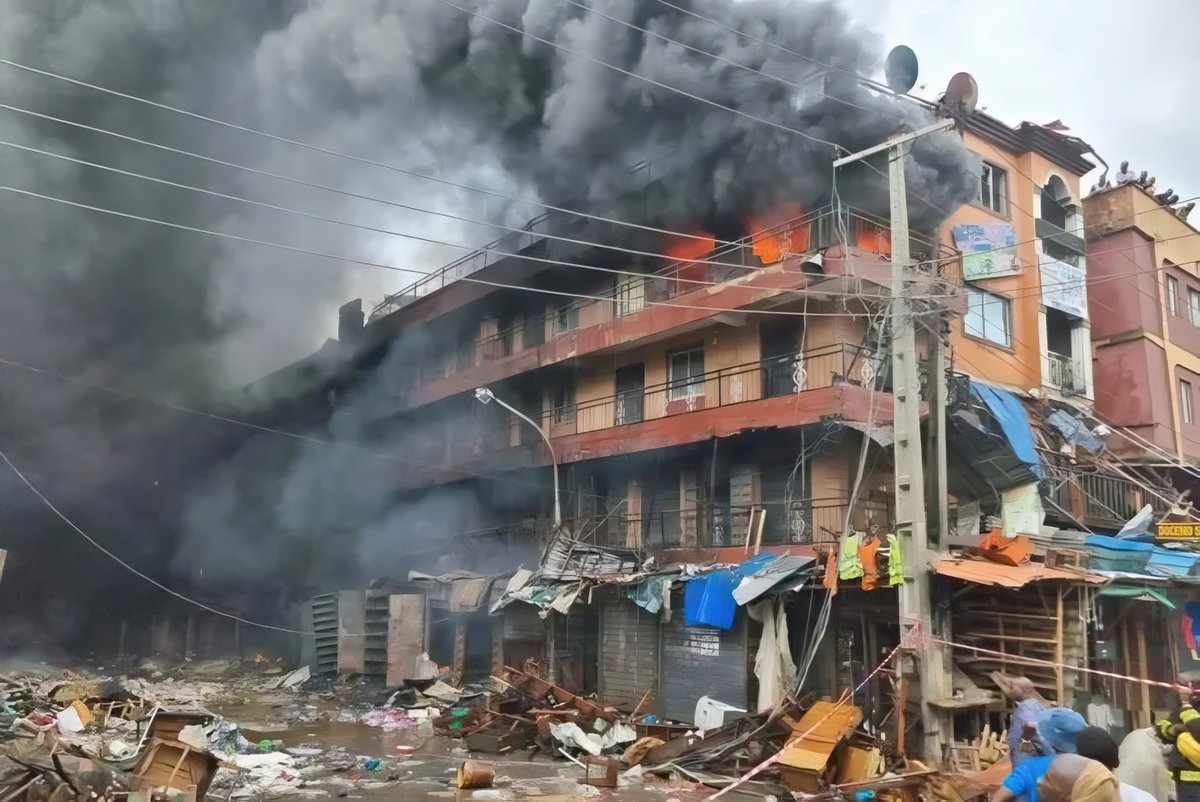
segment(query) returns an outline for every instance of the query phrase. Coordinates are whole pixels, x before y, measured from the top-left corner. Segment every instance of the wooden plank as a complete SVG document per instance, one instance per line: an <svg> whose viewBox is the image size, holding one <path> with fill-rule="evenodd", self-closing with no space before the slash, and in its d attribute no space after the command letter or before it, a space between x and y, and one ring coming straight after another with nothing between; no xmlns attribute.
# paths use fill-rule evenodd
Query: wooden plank
<svg viewBox="0 0 1200 802"><path fill-rule="evenodd" d="M1060 705L1064 704L1065 692L1063 665L1063 629L1064 605L1063 590L1061 586L1057 588L1056 601L1056 624L1057 640L1055 661L1057 665L1056 672L1056 683L1057 695L1056 700Z"/></svg>
<svg viewBox="0 0 1200 802"><path fill-rule="evenodd" d="M365 668L365 593L361 590L348 590L338 592L337 668L338 674L362 674Z"/></svg>
<svg viewBox="0 0 1200 802"><path fill-rule="evenodd" d="M1149 686L1144 683L1139 683L1141 698L1140 709L1133 711L1135 725L1141 727L1150 726L1151 708ZM1149 676L1149 671L1147 657L1147 647L1145 633L1145 626L1137 626L1137 642L1140 676Z"/></svg>
<svg viewBox="0 0 1200 802"><path fill-rule="evenodd" d="M426 602L424 594L390 594L388 601L387 664L386 682L389 687L395 687L414 677L417 660L425 650Z"/></svg>

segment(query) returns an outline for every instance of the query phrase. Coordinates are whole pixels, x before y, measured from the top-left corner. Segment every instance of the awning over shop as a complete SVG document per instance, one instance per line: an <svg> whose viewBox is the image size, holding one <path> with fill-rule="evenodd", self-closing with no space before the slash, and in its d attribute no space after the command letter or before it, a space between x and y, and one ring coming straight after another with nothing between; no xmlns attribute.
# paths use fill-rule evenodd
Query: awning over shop
<svg viewBox="0 0 1200 802"><path fill-rule="evenodd" d="M1157 602L1169 609L1173 610L1177 607L1167 596L1165 592L1156 588L1139 587L1111 584L1099 589L1098 594L1100 596L1137 599Z"/></svg>
<svg viewBox="0 0 1200 802"><path fill-rule="evenodd" d="M1108 580L1104 577L1084 572L1071 571L1049 567L1042 563L1029 562L1019 565L1006 565L983 560L959 559L939 559L932 564L936 574L976 584L1018 589L1033 582L1052 580L1080 582L1092 584L1103 584Z"/></svg>

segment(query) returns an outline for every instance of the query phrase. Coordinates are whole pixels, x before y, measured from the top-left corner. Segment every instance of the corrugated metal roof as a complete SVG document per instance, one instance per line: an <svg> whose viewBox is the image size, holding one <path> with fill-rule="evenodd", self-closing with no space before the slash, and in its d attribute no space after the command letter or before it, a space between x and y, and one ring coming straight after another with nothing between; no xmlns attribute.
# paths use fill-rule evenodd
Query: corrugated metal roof
<svg viewBox="0 0 1200 802"><path fill-rule="evenodd" d="M1015 566L1005 565L983 560L959 559L943 559L933 562L933 568L937 574L977 584L1003 587L1018 589L1032 582L1054 580L1083 582L1101 584L1107 581L1104 577L1092 574L1049 567L1042 563L1031 562Z"/></svg>

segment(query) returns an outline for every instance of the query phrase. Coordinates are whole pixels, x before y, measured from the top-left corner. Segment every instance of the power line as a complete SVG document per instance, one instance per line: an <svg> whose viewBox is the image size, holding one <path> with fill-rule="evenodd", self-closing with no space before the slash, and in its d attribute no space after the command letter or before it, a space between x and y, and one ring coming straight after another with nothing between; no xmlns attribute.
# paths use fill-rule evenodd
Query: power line
<svg viewBox="0 0 1200 802"><path fill-rule="evenodd" d="M345 153L248 127L134 95L122 92L42 69L0 58L0 64L149 106L245 133L261 136L283 144L379 168L475 193L606 223L674 236L706 241L710 238L597 215L456 182L450 180L368 158ZM719 240L720 244L729 245L734 243Z"/></svg>
<svg viewBox="0 0 1200 802"><path fill-rule="evenodd" d="M24 370L28 372L53 378L60 381L126 399L161 407L178 413L206 418L227 424L281 436L305 443L329 447L349 447L380 459L414 467L428 468L428 463L420 460L407 459L397 454L370 448L356 443L337 441L255 423L244 419L204 410L65 374L47 368L30 365L0 356L0 366ZM471 478L545 489L545 484L462 469ZM579 495L598 498L606 497L578 491Z"/></svg>
<svg viewBox="0 0 1200 802"><path fill-rule="evenodd" d="M284 206L152 176L1 139L0 145L39 155L57 159L124 176L272 210L345 227L473 252L480 250L475 246L424 237L384 228L354 223L347 220L320 215ZM571 267L636 278L645 278L668 274L662 272L653 274L534 256L488 248L487 253L550 265ZM745 277L757 269L743 264L704 259L678 261L664 270L698 264L742 269ZM587 241L560 237L552 237L581 245L661 258L675 258L666 255L634 250ZM682 276L668 276L672 280L680 283L707 286L718 286L727 282L687 278ZM745 283L738 285L752 289L775 290L779 288ZM442 215L483 226L490 224L453 215ZM840 297L861 297L861 293L824 293ZM415 274L425 274L414 268L395 268ZM397 204L409 209L424 212L428 210ZM509 229L523 233L524 229Z"/></svg>
<svg viewBox="0 0 1200 802"><path fill-rule="evenodd" d="M826 145L834 149L834 154L847 152L845 148L837 143L826 140L769 120L764 119L748 113L669 85L609 63L503 22L471 9L458 5L451 0L438 0L443 3L461 11L562 51L653 85L751 120L801 137L813 142Z"/></svg>
<svg viewBox="0 0 1200 802"><path fill-rule="evenodd" d="M163 584L135 568L90 536L76 524L40 491L16 465L4 451L0 448L0 457L18 478L53 514L95 548L130 572L163 591L185 602L208 612L254 627L287 633L304 635L313 633L257 622L212 607L189 597Z"/></svg>
<svg viewBox="0 0 1200 802"><path fill-rule="evenodd" d="M406 273L419 272L414 270L356 258L298 247L149 217L79 202L18 188L0 185L0 190L85 210L118 217L265 247L275 248L294 253L307 255L364 266ZM745 308L735 308L645 300L644 305L718 312L736 312L750 314L800 317L808 316L844 317L845 313L835 312L827 313ZM464 275L457 280L493 287L524 291L553 296L607 302L614 302L612 297L575 293L489 281Z"/></svg>
<svg viewBox="0 0 1200 802"><path fill-rule="evenodd" d="M874 88L902 97L908 97L903 93L897 93L876 81L851 70L834 66L802 54L778 44L742 31L678 5L664 0L656 0L662 5L755 42L762 44L799 59L830 71L844 74L870 85Z"/></svg>
<svg viewBox="0 0 1200 802"><path fill-rule="evenodd" d="M0 103L0 109L29 115L165 151L269 178L362 200L379 203L413 212L440 217L479 226L504 230L512 233L534 235L542 238L635 255L671 260L675 263L702 264L746 268L746 265L707 259L693 259L683 260L665 253L632 249L620 246L541 232L535 233L526 228L510 226L425 208L301 179L168 146L70 120ZM193 191L203 192L243 202L256 203L242 198L165 180L11 142L0 142L8 146L100 169ZM473 252L490 249L472 246L468 249ZM404 236L395 232L372 229L380 232ZM760 230L750 236L763 235L766 230ZM455 245L464 249L468 246Z"/></svg>

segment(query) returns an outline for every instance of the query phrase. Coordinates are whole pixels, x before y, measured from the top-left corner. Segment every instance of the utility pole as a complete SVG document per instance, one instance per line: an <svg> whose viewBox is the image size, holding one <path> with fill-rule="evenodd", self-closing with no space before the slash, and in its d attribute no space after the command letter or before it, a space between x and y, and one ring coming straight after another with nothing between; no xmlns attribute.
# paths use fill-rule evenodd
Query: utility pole
<svg viewBox="0 0 1200 802"><path fill-rule="evenodd" d="M905 565L905 580L898 589L901 642L910 641L913 628L919 626L928 636L932 620L929 566L930 555L925 504L925 475L920 426L920 378L912 304L909 294L913 276L904 167L911 142L921 136L952 128L955 121L947 119L896 137L882 144L833 161L836 168L887 150L891 221L891 288L890 305L894 413L895 511L896 531ZM941 726L943 718L928 701L945 697L943 677L944 663L940 644L927 643L902 654L901 675L915 673L904 668L908 662L919 678L921 695L921 718L924 734L921 755L939 765L942 761L944 746L952 734ZM944 439L938 447L944 449Z"/></svg>

